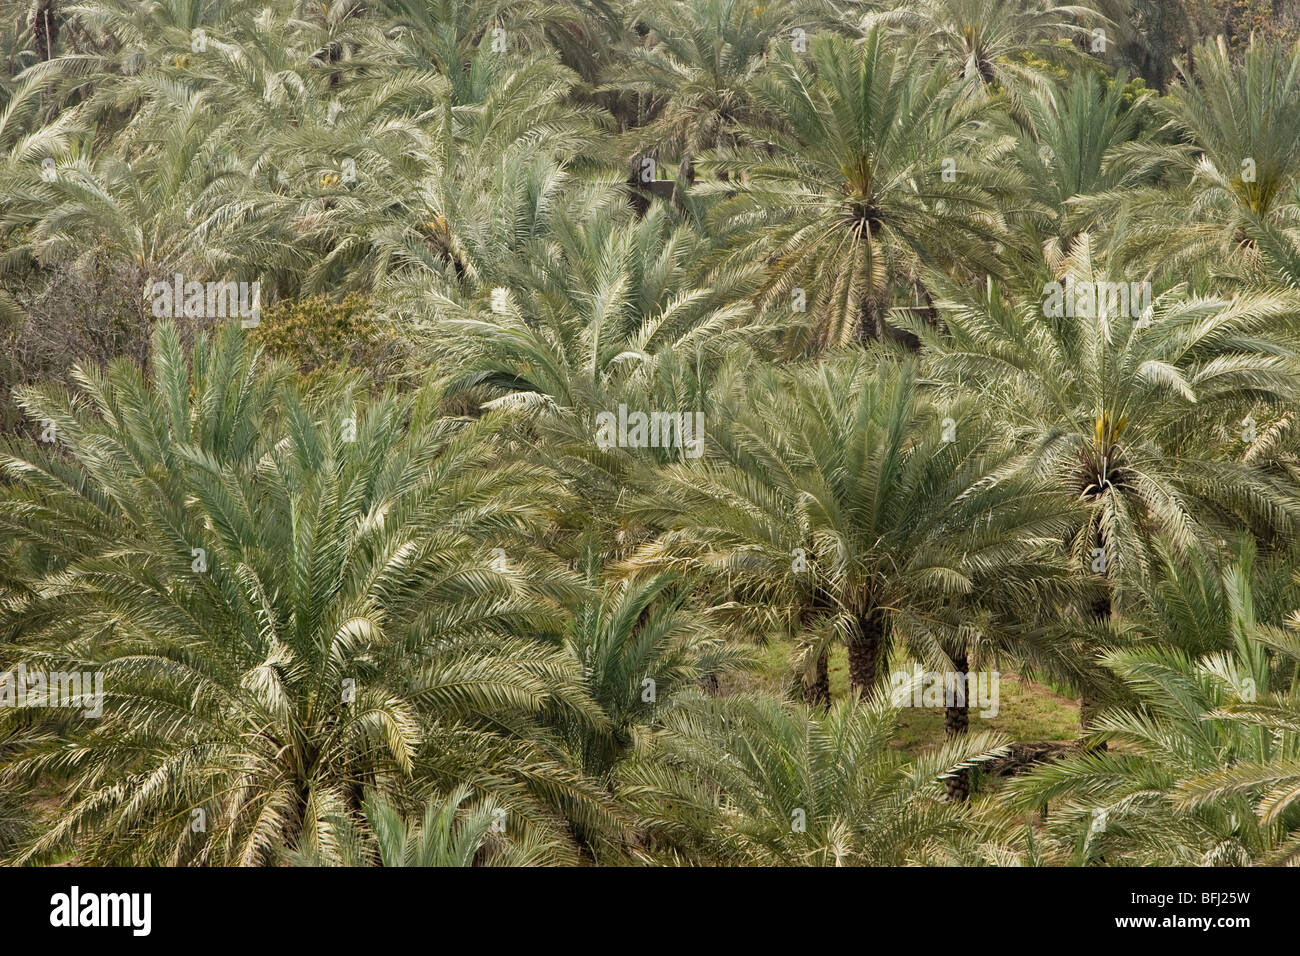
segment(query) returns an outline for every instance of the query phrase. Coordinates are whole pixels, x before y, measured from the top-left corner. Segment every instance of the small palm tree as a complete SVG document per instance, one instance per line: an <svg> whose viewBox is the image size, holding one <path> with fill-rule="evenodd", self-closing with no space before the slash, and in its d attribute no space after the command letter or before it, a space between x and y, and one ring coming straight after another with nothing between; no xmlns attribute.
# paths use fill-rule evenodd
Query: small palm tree
<svg viewBox="0 0 1300 956"><path fill-rule="evenodd" d="M1055 237L1061 254L1067 253L1075 236L1093 227L1098 213L1084 214L1075 209L1072 202L1078 196L1130 188L1141 183L1138 171L1112 158L1117 147L1139 140L1153 121L1149 93L1137 92L1130 101L1122 76L1105 82L1092 72L1071 78L1068 86L1054 84L1035 91L1023 100L1035 137L1022 136L1015 153L1028 178L1032 197L1051 213L1044 227L1032 227L1037 244Z"/></svg>
<svg viewBox="0 0 1300 956"><path fill-rule="evenodd" d="M688 592L672 574L652 574L607 584L576 609L563 646L579 665L590 695L608 716L608 726L593 734L589 724L574 724L574 748L581 754L581 764L591 775L606 778L619 760L646 746L652 727L678 694L745 662L744 651L713 634L687 604Z"/></svg>
<svg viewBox="0 0 1300 956"><path fill-rule="evenodd" d="M951 742L909 764L890 745L898 714L882 702L841 701L823 715L812 715L801 706L756 694L722 699L696 699L668 713L654 752L632 772L624 795L641 814L646 843L643 855L653 862L783 866L886 865L933 862L951 847L996 840L995 833L967 807L943 799L942 778L955 768L973 766L1002 752L999 739L986 733Z"/></svg>
<svg viewBox="0 0 1300 956"><path fill-rule="evenodd" d="M325 845L308 847L289 854L293 863L306 866L463 867L477 866L506 867L570 864L575 862L569 846L558 833L543 834L533 830L514 840L507 833L507 810L488 797L465 807L472 791L463 785L445 797L430 796L420 819L407 819L396 806L372 794L363 803L364 826L357 826L348 817L332 820Z"/></svg>
<svg viewBox="0 0 1300 956"><path fill-rule="evenodd" d="M323 110L312 133L318 146L327 139L341 156L354 155L360 189L333 183L325 193L296 195L285 201L301 205L297 215L310 237L332 249L329 269L318 268L312 278L319 283L357 283L355 262L364 265L360 279L383 288L394 302L393 311L414 322L449 298L458 303L489 297L493 289L507 285L513 268L530 244L545 237L558 209L616 202L612 184L572 185L577 173L590 167L606 140L604 112L573 101L578 78L548 55L506 56L481 47L454 82L432 73L394 77L384 86L400 96L390 105L359 89L356 110L341 109L334 125L346 128L341 134L323 126ZM309 138L288 138L281 149L285 162L314 169ZM400 123L391 115L397 106L404 107Z"/></svg>
<svg viewBox="0 0 1300 956"><path fill-rule="evenodd" d="M744 297L751 288L744 275L718 277L712 288L699 288L698 260L708 252L708 239L662 204L635 221L621 205L600 204L585 216L549 220L518 262L498 273L503 283L462 306L430 295L440 341L453 340L452 353L468 381L487 381L514 393L528 393L562 409L605 410L621 389L650 386L664 357L718 356L745 337L745 325L752 312Z"/></svg>
<svg viewBox="0 0 1300 956"><path fill-rule="evenodd" d="M13 176L0 196L0 226L22 239L14 243L13 254L37 266L73 271L89 269L96 262L108 262L130 278L120 297L142 317L147 311L148 280L168 278L176 271L188 271L191 277L226 277L234 257L221 254L222 238L204 228L206 217L215 211L219 193L239 190L246 176L238 162L208 139L212 129L202 98L196 95L160 134L168 140L168 149L151 151L129 163L110 152L93 159L70 147L50 171L43 169L40 144L25 143L8 165Z"/></svg>

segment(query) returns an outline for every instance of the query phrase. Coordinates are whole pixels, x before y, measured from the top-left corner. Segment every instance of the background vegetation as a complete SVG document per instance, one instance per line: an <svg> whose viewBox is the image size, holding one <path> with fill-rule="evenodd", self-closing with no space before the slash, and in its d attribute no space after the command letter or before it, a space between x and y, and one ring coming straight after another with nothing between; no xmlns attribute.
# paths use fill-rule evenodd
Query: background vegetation
<svg viewBox="0 0 1300 956"><path fill-rule="evenodd" d="M19 864L240 865L1256 865L1300 858L1300 427L1300 8L1282 0L1105 0L1059 7L1037 0L148 0L2 0L0 97L0 668L102 674L104 709L0 706L0 859ZM153 316L150 283L173 278L259 283L261 319ZM597 416L620 408L704 416L697 449L598 443ZM920 708L892 691L916 672L1000 674L997 715L954 699ZM1052 309L1052 286L1134 290L1129 308Z"/></svg>

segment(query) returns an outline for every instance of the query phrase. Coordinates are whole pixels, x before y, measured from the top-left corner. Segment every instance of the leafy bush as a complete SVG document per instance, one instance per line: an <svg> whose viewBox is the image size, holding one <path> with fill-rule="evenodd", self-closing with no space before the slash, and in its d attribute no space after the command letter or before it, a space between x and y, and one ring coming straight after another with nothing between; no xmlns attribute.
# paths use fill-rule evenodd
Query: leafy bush
<svg viewBox="0 0 1300 956"><path fill-rule="evenodd" d="M310 380L350 368L363 368L373 374L376 384L381 384L399 374L403 368L404 349L395 333L376 318L369 301L361 295L351 294L337 302L321 295L284 301L263 307L260 323L251 330L250 339L264 347L271 356L288 361Z"/></svg>

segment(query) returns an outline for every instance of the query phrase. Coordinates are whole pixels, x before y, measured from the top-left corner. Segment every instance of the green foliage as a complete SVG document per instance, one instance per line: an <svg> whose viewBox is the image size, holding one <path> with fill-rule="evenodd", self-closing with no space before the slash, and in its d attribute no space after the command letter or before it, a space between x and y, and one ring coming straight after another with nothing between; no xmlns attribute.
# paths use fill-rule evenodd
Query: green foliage
<svg viewBox="0 0 1300 956"><path fill-rule="evenodd" d="M218 342L199 344L189 369L173 329L164 324L156 335L151 384L124 363L79 376L81 401L50 391L24 391L22 407L57 422L67 455L53 458L27 443L4 460L12 486L1 510L7 531L45 547L50 568L8 615L20 638L5 657L34 671L101 671L106 686L103 719L75 719L59 733L79 741L69 750L43 727L28 728L27 745L9 764L10 779L57 773L73 781L71 803L20 859L47 858L73 841L86 862L272 863L292 846L324 846L336 818L360 811L359 781L394 797L481 778L527 828L569 818L596 836L613 825L607 800L579 774L564 767L549 722L604 723L573 665L541 636L560 628L552 601L576 590L561 570L531 557L519 536L556 495L543 468L522 464L493 467L495 422L436 419L437 394L345 396L316 420L275 373L261 374L233 326ZM520 551L520 571L496 571L488 559L496 542ZM206 814L206 831L189 826L196 808ZM24 723L19 710L7 710L5 727Z"/></svg>
<svg viewBox="0 0 1300 956"><path fill-rule="evenodd" d="M645 854L654 862L681 863L681 856L723 865L807 866L884 865L942 861L962 845L996 839L996 830L963 805L944 800L941 777L956 767L975 765L1000 753L998 738L982 734L948 745L910 764L888 746L896 713L884 705L845 701L818 717L799 707L762 697L739 696L725 701L695 700L672 712L658 741L656 760L632 770L627 799L641 812L651 842Z"/></svg>
<svg viewBox="0 0 1300 956"><path fill-rule="evenodd" d="M1035 0L386 0L303 4L294 0L0 2L0 386L0 860L18 863L403 866L568 865L1252 864L1295 861L1300 850L1296 532L1300 511L1300 62L1295 11L1272 0L1106 0L1059 6ZM884 689L910 669L1016 673L996 718L958 699L900 714ZM260 284L261 322L247 329L221 309L162 321L150 307L154 282ZM100 675L103 698L7 704L18 671ZM1059 761L1022 766L1043 745L976 732L980 726L1057 738L1078 718L1078 740ZM1105 308L1054 309L1065 284L1106 294ZM610 441L597 425L627 411L655 424Z"/></svg>
<svg viewBox="0 0 1300 956"><path fill-rule="evenodd" d="M395 333L377 320L369 303L354 293L338 302L332 302L322 296L278 303L263 308L259 323L250 333L250 338L266 349L270 356L290 362L303 374L324 373L363 368L380 384L402 371L401 346Z"/></svg>

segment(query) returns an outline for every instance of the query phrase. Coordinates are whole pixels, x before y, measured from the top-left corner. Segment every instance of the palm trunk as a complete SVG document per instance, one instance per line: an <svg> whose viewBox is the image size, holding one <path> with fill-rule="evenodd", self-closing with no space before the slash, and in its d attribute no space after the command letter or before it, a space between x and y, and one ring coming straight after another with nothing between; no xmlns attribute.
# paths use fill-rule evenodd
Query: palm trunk
<svg viewBox="0 0 1300 956"><path fill-rule="evenodd" d="M679 181L685 183L688 187L694 184L695 180L695 174L694 157L688 150L682 157L678 167Z"/></svg>
<svg viewBox="0 0 1300 956"><path fill-rule="evenodd" d="M814 677L810 683L806 674L804 678L803 691L805 702L811 707L818 710L826 710L830 705L831 701L829 676L828 653L823 650L816 660Z"/></svg>
<svg viewBox="0 0 1300 956"><path fill-rule="evenodd" d="M1097 713L1102 709L1104 702L1096 697L1093 693L1085 690L1080 699L1080 730L1081 736L1086 736L1094 726ZM1092 609L1095 617L1103 621L1109 621L1112 615L1112 608L1110 595L1108 591L1104 596L1095 601ZM1100 741L1089 749L1102 750L1108 750L1106 741Z"/></svg>
<svg viewBox="0 0 1300 956"><path fill-rule="evenodd" d="M872 296L864 300L860 309L858 335L858 341L864 344L883 341L885 325L882 309L879 302Z"/></svg>
<svg viewBox="0 0 1300 956"><path fill-rule="evenodd" d="M1081 733L1086 735L1094 728L1097 716L1104 705L1098 699L1089 693L1084 693L1080 699L1080 717L1079 721ZM1102 750L1106 748L1105 741L1101 741L1098 745Z"/></svg>
<svg viewBox="0 0 1300 956"><path fill-rule="evenodd" d="M54 8L54 0L38 0L33 5L30 12L30 23L33 33L34 46L39 61L44 62L54 58L60 23L59 17Z"/></svg>
<svg viewBox="0 0 1300 956"><path fill-rule="evenodd" d="M635 155L630 158L628 166L630 173L626 181L629 193L629 203L632 207L638 220L644 217L650 206L650 200L645 192L641 177L640 157Z"/></svg>
<svg viewBox="0 0 1300 956"><path fill-rule="evenodd" d="M858 618L858 633L848 646L849 668L851 685L865 700L873 696L884 639L883 620L879 612L873 609Z"/></svg>
<svg viewBox="0 0 1300 956"><path fill-rule="evenodd" d="M945 706L945 735L950 740L966 736L969 728L969 701L966 694L967 686L965 679L969 669L968 655L964 653L954 658L954 662L958 667L962 683L952 705ZM955 802L964 802L969 799L971 786L970 769L964 768L953 773L945 782L946 795L949 800Z"/></svg>

